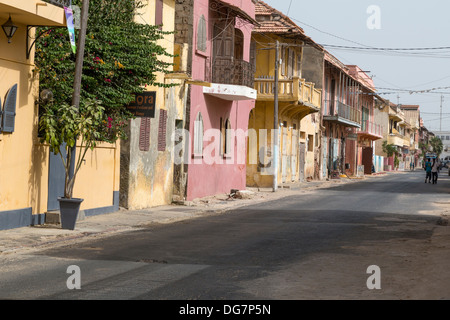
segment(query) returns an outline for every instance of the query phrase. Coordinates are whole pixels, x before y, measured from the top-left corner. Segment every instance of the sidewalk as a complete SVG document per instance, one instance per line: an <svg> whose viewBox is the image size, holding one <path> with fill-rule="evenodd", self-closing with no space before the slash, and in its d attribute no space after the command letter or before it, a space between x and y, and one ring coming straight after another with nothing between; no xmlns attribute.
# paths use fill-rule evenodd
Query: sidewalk
<svg viewBox="0 0 450 320"><path fill-rule="evenodd" d="M191 202L187 202L183 205L170 205L142 210L127 210L121 208L118 212L88 217L78 221L74 230L62 230L60 225L48 224L0 231L0 256L14 253L25 252L97 238L138 229L150 225L167 224L190 219L221 214L229 210L256 203L278 199L292 195L313 192L318 189L346 183L357 182L374 176L358 179L344 178L326 181L317 181L287 184L280 188L274 193L271 188L263 189L249 188L242 194L242 198L231 197L225 194L197 199Z"/></svg>

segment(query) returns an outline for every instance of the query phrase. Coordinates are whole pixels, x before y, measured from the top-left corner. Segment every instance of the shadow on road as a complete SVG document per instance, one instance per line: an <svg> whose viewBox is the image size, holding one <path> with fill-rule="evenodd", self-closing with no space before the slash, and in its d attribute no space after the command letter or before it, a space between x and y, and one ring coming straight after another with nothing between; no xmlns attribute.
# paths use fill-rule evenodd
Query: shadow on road
<svg viewBox="0 0 450 320"><path fill-rule="evenodd" d="M447 172L441 172L439 175L437 184L425 183L425 171L415 171L413 172L395 173L385 176L367 177L367 180L363 180L359 183L348 184L330 187L326 189L330 190L346 192L371 191L376 192L399 193L422 194L450 194L450 176L448 176Z"/></svg>

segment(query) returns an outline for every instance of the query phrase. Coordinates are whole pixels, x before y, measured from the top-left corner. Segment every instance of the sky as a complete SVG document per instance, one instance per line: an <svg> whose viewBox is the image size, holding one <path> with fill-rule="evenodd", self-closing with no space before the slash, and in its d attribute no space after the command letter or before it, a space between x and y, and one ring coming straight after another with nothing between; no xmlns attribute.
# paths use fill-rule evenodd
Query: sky
<svg viewBox="0 0 450 320"><path fill-rule="evenodd" d="M450 0L430 0L426 1L408 0L263 0L269 5L287 15L311 37L315 42L325 46L328 51L345 64L356 64L371 76L380 96L396 104L411 105L420 105L421 116L427 129L433 131L439 131L441 126L440 115L442 101L442 131L450 131L450 20L448 16L450 9ZM331 46L343 46L348 48L337 48Z"/></svg>

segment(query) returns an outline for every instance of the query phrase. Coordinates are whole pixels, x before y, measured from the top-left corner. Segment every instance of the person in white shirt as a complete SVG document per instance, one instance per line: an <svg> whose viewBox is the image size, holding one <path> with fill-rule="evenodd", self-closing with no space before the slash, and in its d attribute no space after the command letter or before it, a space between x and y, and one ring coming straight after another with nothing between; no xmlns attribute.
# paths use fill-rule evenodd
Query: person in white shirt
<svg viewBox="0 0 450 320"><path fill-rule="evenodd" d="M440 167L439 159L435 159L433 160L432 169L432 182L433 184L437 184L438 177L439 165Z"/></svg>

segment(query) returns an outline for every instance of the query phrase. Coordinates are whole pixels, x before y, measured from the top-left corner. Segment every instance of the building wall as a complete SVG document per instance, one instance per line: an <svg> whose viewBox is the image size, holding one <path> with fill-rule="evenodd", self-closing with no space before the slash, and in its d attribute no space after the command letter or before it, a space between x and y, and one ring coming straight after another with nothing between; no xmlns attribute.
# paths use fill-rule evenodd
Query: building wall
<svg viewBox="0 0 450 320"><path fill-rule="evenodd" d="M13 17L14 23L19 27L10 44L8 44L3 32L0 32L0 97L3 106L6 93L12 85L18 83L18 91L15 121L15 130L11 133L0 132L0 229L6 229L26 226L32 224L44 223L48 200L49 166L49 158L50 154L48 146L39 142L38 135L38 105L34 104L37 99L39 89L38 76L34 71L34 46L28 61L25 54L26 23L32 23L43 17L47 19L55 19L55 24L63 22L64 10L51 5L36 9L35 3L31 2L11 3L13 6L17 4L22 13L18 23ZM74 197L84 198L81 208L88 214L94 214L98 212L111 212L118 208L117 194L119 190L119 145L101 144L94 150L87 153L86 160L79 172L74 189ZM25 23L20 23L20 19L24 19ZM33 31L30 36L34 36Z"/></svg>
<svg viewBox="0 0 450 320"><path fill-rule="evenodd" d="M313 114L307 116L300 121L300 133L299 137L301 143L305 143L306 147L306 151L305 172L305 178L311 180L318 178L315 174L319 171L318 162L318 156L317 152L320 148L319 131L319 114Z"/></svg>
<svg viewBox="0 0 450 320"><path fill-rule="evenodd" d="M156 82L177 85L168 89L157 86L147 86L145 91L156 92L156 98L155 117L150 119L149 144L148 152L140 149L141 126L145 119L141 118L130 120L129 131L129 140L122 141L121 164L121 182L120 205L129 209L140 209L163 205L172 203L174 185L173 181L174 173L174 142L172 135L176 129L176 122L184 119L184 107L185 87L183 78L177 79L177 77L156 73ZM171 32L175 30L175 0L163 0L163 22L162 31ZM138 23L155 24L155 12L156 0L150 0L147 6L142 9L142 17L136 17ZM167 114L165 147L164 151L158 151L158 141L161 127L160 122L161 110L165 110ZM167 52L174 53L176 49L174 44L175 38L174 34L168 34L157 43L165 48ZM174 62L172 57L160 56L161 60L170 63Z"/></svg>
<svg viewBox="0 0 450 320"><path fill-rule="evenodd" d="M221 121L229 120L231 124L231 129L236 130L240 129L247 133L248 127L249 113L255 104L254 100L240 101L228 101L203 94L203 87L193 84L190 89L189 114L189 131L191 139L190 145L191 149L190 162L188 167L187 188L187 200L223 193L230 193L230 189L246 189L246 169L245 156L247 152L246 143L238 142L236 138L232 144L233 155L237 156L233 159L225 159L217 152L208 153L209 159L193 156L194 145L193 136L196 118L200 112L203 120L203 127L205 134L212 129L218 131L221 125ZM194 1L194 8L193 12L194 18L193 38L190 44L193 48L192 63L192 80L205 80L205 71L207 59L212 57L212 48L211 44L214 23L222 17L216 11L210 0ZM252 25L237 18L235 27L241 31L244 37L243 50L243 59L249 62ZM197 50L197 28L201 15L205 17L207 28L207 45L205 53ZM254 5L252 1L223 1L239 7L254 18ZM218 141L205 137L203 148L204 152L208 152ZM238 161L237 155L244 155L244 162Z"/></svg>

